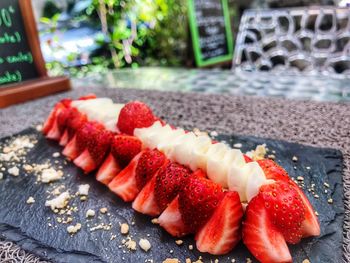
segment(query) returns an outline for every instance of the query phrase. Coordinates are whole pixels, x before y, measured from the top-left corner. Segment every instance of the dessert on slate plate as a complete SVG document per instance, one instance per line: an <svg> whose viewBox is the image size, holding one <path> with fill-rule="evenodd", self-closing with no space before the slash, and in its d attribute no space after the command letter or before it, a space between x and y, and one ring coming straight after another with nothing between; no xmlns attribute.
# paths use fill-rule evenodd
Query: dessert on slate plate
<svg viewBox="0 0 350 263"><path fill-rule="evenodd" d="M132 202L132 208L141 213L158 217L159 224L171 235L179 237L189 234L194 234L198 251L221 255L230 252L241 239L253 255L261 262L291 262L292 260L287 244L297 244L302 238L320 235L320 228L317 217L310 203L298 185L290 179L286 171L270 159L254 161L237 149L232 149L224 143L213 141L207 134L198 134L174 127L155 116L146 104L136 101L125 104L115 104L109 98L97 98L92 94L77 100L65 99L57 103L44 124L43 131L47 138L59 141L60 145L64 146L63 154L86 173L96 171L96 179L125 201Z"/></svg>

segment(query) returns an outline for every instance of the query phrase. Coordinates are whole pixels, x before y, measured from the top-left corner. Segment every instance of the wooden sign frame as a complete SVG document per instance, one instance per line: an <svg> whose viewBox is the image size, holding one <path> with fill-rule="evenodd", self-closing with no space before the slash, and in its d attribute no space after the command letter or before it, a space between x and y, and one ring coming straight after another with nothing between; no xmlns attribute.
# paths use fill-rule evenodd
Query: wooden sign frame
<svg viewBox="0 0 350 263"><path fill-rule="evenodd" d="M39 38L32 7L31 0L19 0L20 9L24 24L24 26L30 49L32 53L34 65L36 68L39 75L39 78L28 80L22 82L5 85L0 85L0 109L10 105L22 102L54 93L62 91L69 90L71 86L69 78L63 76L61 77L48 77L43 56L41 51Z"/></svg>
<svg viewBox="0 0 350 263"><path fill-rule="evenodd" d="M193 48L195 59L197 66L202 67L218 64L229 61L232 61L233 57L233 38L231 28L231 24L229 15L228 4L228 0L221 0L221 3L224 17L225 25L225 31L226 35L227 45L228 54L219 56L213 58L207 59L203 59L202 56L199 38L200 40L199 32L196 19L196 12L195 7L194 0L188 0L188 13L190 29L192 38Z"/></svg>

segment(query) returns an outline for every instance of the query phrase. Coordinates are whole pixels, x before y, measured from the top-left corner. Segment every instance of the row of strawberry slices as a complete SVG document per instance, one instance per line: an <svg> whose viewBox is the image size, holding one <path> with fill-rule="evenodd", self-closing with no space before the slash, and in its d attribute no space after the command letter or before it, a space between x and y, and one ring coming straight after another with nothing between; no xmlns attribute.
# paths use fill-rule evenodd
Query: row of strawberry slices
<svg viewBox="0 0 350 263"><path fill-rule="evenodd" d="M159 216L159 222L171 235L180 236L190 233L195 233L197 247L200 251L215 254L224 254L231 250L240 239L242 233L244 242L257 259L264 262L287 262L292 260L286 243L298 243L302 237L320 234L319 224L311 206L304 194L288 176L283 169L270 160L263 160L258 163L247 160L248 164L240 151L231 149L220 143L213 144L208 137L195 135L157 121L149 107L142 103L134 102L123 105L114 104L108 99L97 99L89 96L76 101L64 100L56 105L46 122L43 131L48 138L59 140L61 145L65 145L63 153L86 172L98 169L96 178L107 186L125 201L133 201L132 207L137 211L153 216ZM242 231L240 230L243 213L241 201L250 201L247 208Z"/></svg>

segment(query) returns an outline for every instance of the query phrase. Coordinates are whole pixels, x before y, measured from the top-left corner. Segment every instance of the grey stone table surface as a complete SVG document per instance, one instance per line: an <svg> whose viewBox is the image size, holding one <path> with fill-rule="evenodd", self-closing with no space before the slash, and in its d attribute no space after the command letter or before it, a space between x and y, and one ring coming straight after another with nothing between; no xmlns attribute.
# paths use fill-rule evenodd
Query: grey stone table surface
<svg viewBox="0 0 350 263"><path fill-rule="evenodd" d="M175 125L196 128L209 131L216 131L220 133L231 133L256 136L277 139L323 147L329 147L341 150L344 157L344 172L343 176L345 201L344 242L344 262L349 262L350 256L350 126L350 104L343 102L322 102L255 96L238 96L226 93L222 94L190 92L180 92L160 91L144 89L118 88L105 88L100 85L94 86L92 82L85 81L85 85L79 85L74 81L75 87L72 91L54 95L0 110L0 137L7 136L18 132L24 129L42 122L48 114L50 110L57 101L65 97L76 98L87 93L93 92L100 96L107 96L118 102L126 102L132 100L140 100L150 104L155 113ZM0 262L4 262L6 257L19 259L7 262L37 262L37 258L32 255L19 253L17 248L5 242L0 242Z"/></svg>

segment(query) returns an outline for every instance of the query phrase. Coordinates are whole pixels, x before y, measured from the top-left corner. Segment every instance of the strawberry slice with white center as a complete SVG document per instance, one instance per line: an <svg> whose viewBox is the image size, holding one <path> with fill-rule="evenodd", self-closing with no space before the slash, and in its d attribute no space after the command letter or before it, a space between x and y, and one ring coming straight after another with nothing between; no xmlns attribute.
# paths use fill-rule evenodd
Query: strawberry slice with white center
<svg viewBox="0 0 350 263"><path fill-rule="evenodd" d="M159 223L167 232L173 236L180 237L185 235L188 234L188 230L187 230L183 220L182 217L179 207L179 196L178 194L161 214L158 219ZM200 169L199 169L189 176L194 177L198 177L205 178L206 174ZM186 182L183 183L186 184Z"/></svg>
<svg viewBox="0 0 350 263"><path fill-rule="evenodd" d="M241 222L243 215L243 210L238 193L230 191L231 192L226 192L224 197L221 201L211 217L208 221L199 231L195 236L197 249L202 252L205 252L216 255L221 255L227 253L234 248L241 238Z"/></svg>
<svg viewBox="0 0 350 263"><path fill-rule="evenodd" d="M144 186L135 199L132 204L132 208L136 211L150 216L158 216L161 212L161 211L155 199L155 195L154 192L156 180L156 176L153 176L149 182Z"/></svg>
<svg viewBox="0 0 350 263"><path fill-rule="evenodd" d="M250 202L247 207L243 224L242 235L244 243L252 254L261 262L280 263L292 262L292 258L289 251L287 244L283 235L272 222L265 208L264 200L259 196L255 196Z"/></svg>
<svg viewBox="0 0 350 263"><path fill-rule="evenodd" d="M159 225L165 229L168 233L175 237L181 237L187 234L186 228L182 219L182 216L179 209L178 195L167 207L158 218Z"/></svg>
<svg viewBox="0 0 350 263"><path fill-rule="evenodd" d="M112 140L110 153L101 166L96 175L96 179L106 185L125 167L129 164L132 159L141 151L142 144L140 140L133 136L125 135L116 135Z"/></svg>
<svg viewBox="0 0 350 263"><path fill-rule="evenodd" d="M116 176L114 178L108 185L109 189L116 194L125 201L128 202L132 201L135 199L139 192L139 190L136 183L136 176L135 178L137 164L141 155L142 155L142 152L141 152L135 156L129 164L128 166L127 166Z"/></svg>

